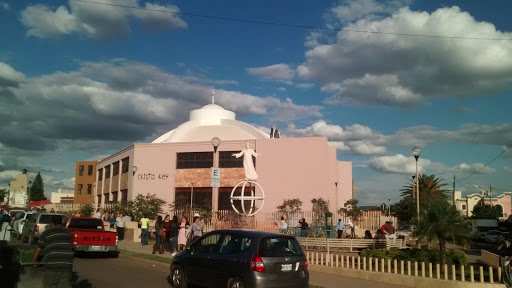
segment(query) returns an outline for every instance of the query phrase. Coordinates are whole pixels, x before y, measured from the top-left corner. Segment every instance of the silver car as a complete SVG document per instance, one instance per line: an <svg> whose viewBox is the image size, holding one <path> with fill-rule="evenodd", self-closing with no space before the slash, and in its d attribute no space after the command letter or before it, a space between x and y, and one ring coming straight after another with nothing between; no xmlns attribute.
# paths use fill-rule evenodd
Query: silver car
<svg viewBox="0 0 512 288"><path fill-rule="evenodd" d="M63 224L67 222L67 215L58 213L43 213L39 212L31 215L25 223L23 227L21 239L23 243L29 242L29 244L34 245L37 241L39 237L40 233L44 231L50 222L53 217L60 217Z"/></svg>
<svg viewBox="0 0 512 288"><path fill-rule="evenodd" d="M23 229L25 223L32 214L37 213L34 211L24 211L24 212L16 214L13 220L13 222L12 226L14 231L13 232L14 236L20 241Z"/></svg>

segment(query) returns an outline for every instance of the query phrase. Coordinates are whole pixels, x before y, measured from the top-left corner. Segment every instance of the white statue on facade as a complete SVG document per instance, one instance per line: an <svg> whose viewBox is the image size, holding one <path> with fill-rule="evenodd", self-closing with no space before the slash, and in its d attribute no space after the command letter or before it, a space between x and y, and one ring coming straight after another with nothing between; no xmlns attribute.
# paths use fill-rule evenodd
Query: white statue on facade
<svg viewBox="0 0 512 288"><path fill-rule="evenodd" d="M252 181L257 180L258 176L255 169L254 163L252 157L258 157L262 155L257 153L252 149L250 148L250 144L246 143L245 147L247 148L238 153L231 155L237 158L241 157L243 155L244 157L243 164L245 172L245 180Z"/></svg>

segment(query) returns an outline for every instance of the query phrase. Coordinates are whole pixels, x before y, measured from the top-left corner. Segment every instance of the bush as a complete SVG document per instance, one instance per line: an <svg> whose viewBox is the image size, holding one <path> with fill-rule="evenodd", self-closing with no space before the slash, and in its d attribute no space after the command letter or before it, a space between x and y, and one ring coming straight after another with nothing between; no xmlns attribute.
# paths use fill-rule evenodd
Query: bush
<svg viewBox="0 0 512 288"><path fill-rule="evenodd" d="M80 215L80 216L85 217L91 217L95 210L94 209L93 205L89 204L86 204L81 206L79 211Z"/></svg>
<svg viewBox="0 0 512 288"><path fill-rule="evenodd" d="M432 250L410 249L399 250L395 249L366 249L361 252L360 256L368 258L370 257L374 258L395 260L399 261L403 260L404 261L432 263L434 264L439 263L441 258L439 250ZM462 251L458 250L448 250L446 257L446 264L451 265L453 264L457 266L464 265L468 263L466 254Z"/></svg>

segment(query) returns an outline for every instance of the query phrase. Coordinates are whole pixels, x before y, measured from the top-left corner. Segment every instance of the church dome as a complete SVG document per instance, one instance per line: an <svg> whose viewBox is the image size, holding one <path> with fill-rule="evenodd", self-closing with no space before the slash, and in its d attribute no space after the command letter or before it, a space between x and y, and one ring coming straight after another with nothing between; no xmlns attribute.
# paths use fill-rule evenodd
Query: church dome
<svg viewBox="0 0 512 288"><path fill-rule="evenodd" d="M193 110L190 113L189 121L182 124L175 129L163 134L151 143L165 143L188 142L196 142L209 141L214 137L218 137L222 140L245 140L269 138L269 135L253 126L243 122L236 120L236 113L225 109L221 106L213 103L213 94L212 97L212 104L206 105L199 109Z"/></svg>

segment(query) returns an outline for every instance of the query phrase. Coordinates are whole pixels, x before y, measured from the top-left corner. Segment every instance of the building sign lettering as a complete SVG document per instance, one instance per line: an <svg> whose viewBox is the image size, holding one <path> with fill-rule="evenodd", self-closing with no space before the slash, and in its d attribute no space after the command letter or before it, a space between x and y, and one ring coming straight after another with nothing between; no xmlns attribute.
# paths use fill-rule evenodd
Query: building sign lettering
<svg viewBox="0 0 512 288"><path fill-rule="evenodd" d="M145 173L141 173L143 174L138 174L137 177L138 180L165 180L169 178L169 174L161 174Z"/></svg>

